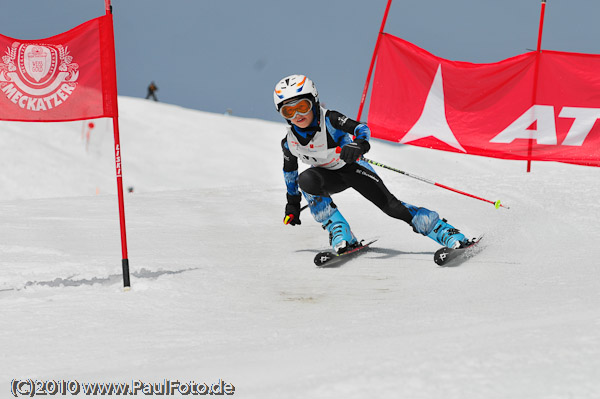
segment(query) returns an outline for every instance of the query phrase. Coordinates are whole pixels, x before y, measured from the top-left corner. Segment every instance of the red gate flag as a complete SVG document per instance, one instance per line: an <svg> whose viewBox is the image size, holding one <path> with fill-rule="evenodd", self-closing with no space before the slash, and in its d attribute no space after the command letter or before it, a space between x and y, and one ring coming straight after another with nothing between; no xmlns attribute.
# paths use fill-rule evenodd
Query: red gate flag
<svg viewBox="0 0 600 399"><path fill-rule="evenodd" d="M508 159L556 161L600 167L600 55L595 55L552 51L530 52L495 63L477 64L442 59L404 40L384 33L381 38L369 109L368 122L374 137L397 142L448 151ZM532 154L528 155L530 140L532 144Z"/></svg>
<svg viewBox="0 0 600 399"><path fill-rule="evenodd" d="M20 40L0 35L0 120L15 121L66 121L117 116L116 85L111 15L106 15L86 22L66 32L49 38L37 40Z"/></svg>

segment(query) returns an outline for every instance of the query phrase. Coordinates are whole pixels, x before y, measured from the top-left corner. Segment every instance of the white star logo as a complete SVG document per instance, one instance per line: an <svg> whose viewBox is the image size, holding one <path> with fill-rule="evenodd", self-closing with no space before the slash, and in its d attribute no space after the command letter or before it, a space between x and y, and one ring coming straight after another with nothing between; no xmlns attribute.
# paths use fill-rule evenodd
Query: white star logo
<svg viewBox="0 0 600 399"><path fill-rule="evenodd" d="M415 124L399 142L403 144L423 138L429 137L433 137L463 152L467 152L460 144L450 128L446 118L441 63L438 68L428 95L421 115Z"/></svg>

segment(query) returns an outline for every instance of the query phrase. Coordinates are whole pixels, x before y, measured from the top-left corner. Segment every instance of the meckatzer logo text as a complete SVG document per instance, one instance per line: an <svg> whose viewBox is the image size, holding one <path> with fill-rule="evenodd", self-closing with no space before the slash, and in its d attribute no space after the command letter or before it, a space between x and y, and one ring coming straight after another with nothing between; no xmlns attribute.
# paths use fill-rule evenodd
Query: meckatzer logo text
<svg viewBox="0 0 600 399"><path fill-rule="evenodd" d="M24 43L14 42L11 48L7 49L0 63L0 90L15 104L23 109L34 111L44 111L55 108L67 101L77 86L78 71L79 65L73 62L73 57L69 55L68 48L61 45Z"/></svg>

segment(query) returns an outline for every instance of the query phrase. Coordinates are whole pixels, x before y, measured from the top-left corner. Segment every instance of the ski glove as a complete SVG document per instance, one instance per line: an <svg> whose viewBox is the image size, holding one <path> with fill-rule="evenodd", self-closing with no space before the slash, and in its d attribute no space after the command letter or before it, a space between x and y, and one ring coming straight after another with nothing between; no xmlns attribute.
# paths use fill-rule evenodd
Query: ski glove
<svg viewBox="0 0 600 399"><path fill-rule="evenodd" d="M287 194L287 203L285 209L285 216L283 221L286 225L288 224L293 226L302 224L300 218L301 206L300 208L301 194L293 195Z"/></svg>
<svg viewBox="0 0 600 399"><path fill-rule="evenodd" d="M343 146L341 150L340 157L344 162L348 163L352 163L359 159L363 154L367 152L370 147L366 141L361 142L354 141Z"/></svg>

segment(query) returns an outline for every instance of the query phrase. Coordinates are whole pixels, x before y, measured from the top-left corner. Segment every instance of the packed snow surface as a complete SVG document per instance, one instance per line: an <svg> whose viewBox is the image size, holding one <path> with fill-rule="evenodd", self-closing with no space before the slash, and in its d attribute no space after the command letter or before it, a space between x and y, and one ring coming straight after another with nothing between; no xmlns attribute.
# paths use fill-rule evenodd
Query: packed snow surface
<svg viewBox="0 0 600 399"><path fill-rule="evenodd" d="M437 267L432 260L437 244L389 217L351 190L333 196L358 238L378 238L371 251L337 268L319 269L312 264L315 253L327 247L327 233L304 211L301 226L284 226L285 189L280 146L286 124L206 113L148 101L120 97L120 119L128 251L132 290L123 290L112 121L101 118L90 132L89 121L46 124L5 123L0 124L0 348L0 397L10 397L14 379L117 383L183 381L212 384L223 380L235 387L234 398L300 398L591 399L600 397L600 294L599 263L600 169L554 163L534 163L530 174L525 163L461 155L373 140L369 158L493 201L500 199L510 210L493 206L384 169L376 169L392 192L405 202L433 209L470 237L485 233L483 252L456 267Z"/></svg>

